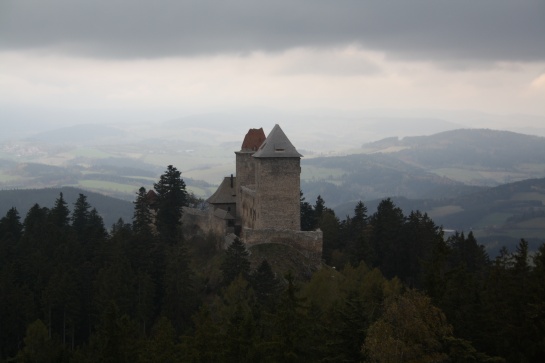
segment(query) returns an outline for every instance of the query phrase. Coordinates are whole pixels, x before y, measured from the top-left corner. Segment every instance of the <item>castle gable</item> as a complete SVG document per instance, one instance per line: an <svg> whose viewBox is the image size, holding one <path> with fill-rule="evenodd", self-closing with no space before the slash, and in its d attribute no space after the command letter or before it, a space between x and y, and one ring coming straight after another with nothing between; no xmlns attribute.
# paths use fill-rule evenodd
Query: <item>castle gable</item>
<svg viewBox="0 0 545 363"><path fill-rule="evenodd" d="M258 150L258 151L253 154L253 157L258 158L289 158L294 157L299 158L303 156L296 149L287 137L283 131L278 124L276 124Z"/></svg>
<svg viewBox="0 0 545 363"><path fill-rule="evenodd" d="M225 177L223 181L214 194L207 199L206 201L211 204L236 204L236 193L235 184L236 178L232 176L230 177Z"/></svg>

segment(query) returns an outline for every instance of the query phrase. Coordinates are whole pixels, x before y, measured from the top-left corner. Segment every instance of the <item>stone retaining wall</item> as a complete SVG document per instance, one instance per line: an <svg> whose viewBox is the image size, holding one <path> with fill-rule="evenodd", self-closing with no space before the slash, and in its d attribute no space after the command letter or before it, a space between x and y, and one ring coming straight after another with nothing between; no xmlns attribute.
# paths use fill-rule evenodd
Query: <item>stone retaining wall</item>
<svg viewBox="0 0 545 363"><path fill-rule="evenodd" d="M300 231L276 229L266 229L256 230L245 228L244 227L242 239L246 245L250 246L269 243L283 244L291 246L306 257L316 261L318 263L322 262L321 261L323 242L323 235L322 231Z"/></svg>
<svg viewBox="0 0 545 363"><path fill-rule="evenodd" d="M235 229L227 226L227 221L216 217L213 215L212 210L204 211L192 208L184 207L183 209L182 222L185 226L190 227L195 226L199 228L205 233L211 232L219 236L223 236L229 233L233 233Z"/></svg>

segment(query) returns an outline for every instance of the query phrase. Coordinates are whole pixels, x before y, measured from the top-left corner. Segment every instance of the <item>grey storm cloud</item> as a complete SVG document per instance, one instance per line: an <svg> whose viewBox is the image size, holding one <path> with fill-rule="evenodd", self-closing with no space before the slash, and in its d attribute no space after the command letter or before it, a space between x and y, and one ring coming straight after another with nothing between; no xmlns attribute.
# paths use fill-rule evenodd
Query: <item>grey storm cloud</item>
<svg viewBox="0 0 545 363"><path fill-rule="evenodd" d="M0 0L0 50L26 50L39 49L62 53L103 58L147 58L228 53L242 54L253 51L275 52L297 47L335 47L354 44L366 49L381 51L393 57L444 62L468 61L484 62L500 60L511 61L545 61L545 0L539 0L390 0L371 1L359 0L332 1L320 0L248 0L222 1L158 0L150 1L128 0Z"/></svg>

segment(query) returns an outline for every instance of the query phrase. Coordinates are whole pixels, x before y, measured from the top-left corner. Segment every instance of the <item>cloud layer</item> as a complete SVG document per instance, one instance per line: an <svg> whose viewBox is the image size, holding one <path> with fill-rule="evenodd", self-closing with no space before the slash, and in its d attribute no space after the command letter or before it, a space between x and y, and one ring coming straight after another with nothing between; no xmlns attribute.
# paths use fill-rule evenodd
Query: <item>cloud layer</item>
<svg viewBox="0 0 545 363"><path fill-rule="evenodd" d="M100 58L153 58L220 54L224 53L241 54L257 51L276 52L302 47L324 48L354 46L383 53L392 58L424 60L455 65L500 61L545 61L545 2L541 0L468 0L446 1L422 0L363 1L287 0L264 1L248 0L221 1L185 0L157 0L153 1L113 0L76 1L70 0L5 0L0 3L0 49L7 51L36 49L59 53Z"/></svg>

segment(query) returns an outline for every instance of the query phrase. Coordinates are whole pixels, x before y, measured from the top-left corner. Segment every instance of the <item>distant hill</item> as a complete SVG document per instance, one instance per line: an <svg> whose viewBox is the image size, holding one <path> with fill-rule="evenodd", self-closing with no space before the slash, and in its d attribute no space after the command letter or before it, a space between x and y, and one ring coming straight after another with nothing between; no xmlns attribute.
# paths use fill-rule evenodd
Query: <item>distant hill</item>
<svg viewBox="0 0 545 363"><path fill-rule="evenodd" d="M385 153L397 159L422 168L428 171L467 183L481 185L497 185L509 182L536 177L545 177L545 138L503 131L484 129L461 129L439 133L431 136L406 137L402 139L390 138L368 144L363 145L362 150L367 153Z"/></svg>
<svg viewBox="0 0 545 363"><path fill-rule="evenodd" d="M123 157L110 157L100 158L79 156L68 162L63 166L50 165L32 162L17 162L0 159L0 190L22 190L49 188L58 188L62 186L69 186L92 192L100 193L124 200L133 201L136 193L140 187L151 188L163 172L164 168L134 159ZM184 177L188 190L200 196L207 196L214 187L203 181Z"/></svg>
<svg viewBox="0 0 545 363"><path fill-rule="evenodd" d="M302 161L303 176L302 188L308 200L314 200L320 194L330 206L334 206L348 201L367 200L391 196L401 196L412 199L453 197L475 191L478 187L465 184L447 177L438 175L422 167L410 164L391 155L379 153L375 154L359 154L344 156L316 158ZM319 174L315 178L312 174Z"/></svg>
<svg viewBox="0 0 545 363"><path fill-rule="evenodd" d="M475 192L456 197L437 199L410 199L403 197L392 197L393 202L403 210L406 215L413 211L419 210L427 213L437 225L441 225L447 230L452 230L468 232L473 231L480 243L486 245L490 253L495 254L503 245L508 246L512 250L518 241L523 238L529 241L531 249L537 248L541 243L545 242L545 178L526 180L494 187L481 188ZM345 203L334 208L336 213L340 218L352 215L355 203ZM369 215L375 212L381 199L365 201Z"/></svg>
<svg viewBox="0 0 545 363"><path fill-rule="evenodd" d="M131 202L80 189L69 187L64 187L60 188L32 189L10 190L0 190L0 218L5 216L7 211L14 206L17 209L23 221L28 211L33 205L37 203L42 207L52 208L61 191L68 205L68 207L72 212L74 203L75 203L80 193L87 195L87 200L91 207L96 209L103 219L107 230L121 217L125 222L132 222L133 210L134 206Z"/></svg>
<svg viewBox="0 0 545 363"><path fill-rule="evenodd" d="M422 199L454 197L476 191L482 186L493 186L528 179L545 177L545 138L502 131L475 129L465 129L444 132L429 136L407 137L403 139L389 138L363 145L360 153L345 156L323 157L302 160L302 188L308 200L314 200L319 193L332 206L350 201L368 200L386 197L401 196L412 199Z"/></svg>
<svg viewBox="0 0 545 363"><path fill-rule="evenodd" d="M416 208L427 211L446 228L486 230L489 236L495 231L486 226L505 225L523 227L539 223L539 217L531 218L514 211L494 213L479 209L470 202L484 200L482 206L502 207L483 194L492 187L524 180L545 178L545 138L508 132L483 129L458 129L427 136L393 137L366 144L349 155L337 156L306 157L302 159L301 188L307 201L313 204L319 194L323 197L328 207L343 211L339 216L349 213L358 200L370 201L391 197L410 206L419 201L426 203ZM168 122L158 132L191 128L196 132L185 135L187 139L168 138L164 139L152 133L137 143L103 144L96 147L84 146L69 146L13 141L0 143L0 189L19 189L56 188L68 186L105 194L131 202L140 186L151 188L167 165L172 164L182 171L189 191L203 197L209 196L215 189L214 184L234 171L233 151L241 141L224 140L218 144L217 140L222 138L221 130L205 131L193 123L195 117ZM59 136L64 133L75 140L84 135L90 140L104 140L125 135L120 130L98 125L81 125L55 131L50 136ZM364 140L363 135L351 134L349 140ZM340 130L332 137L341 138L348 130ZM529 202L538 200L536 194L526 192L530 197ZM210 141L212 145L199 144L198 138ZM424 120L419 127L435 120ZM47 200L52 205L56 195ZM3 210L11 207L1 203ZM444 129L456 125L441 125ZM512 237L518 237L521 231L517 231ZM201 180L211 180L212 185ZM38 137L47 138L47 134Z"/></svg>

